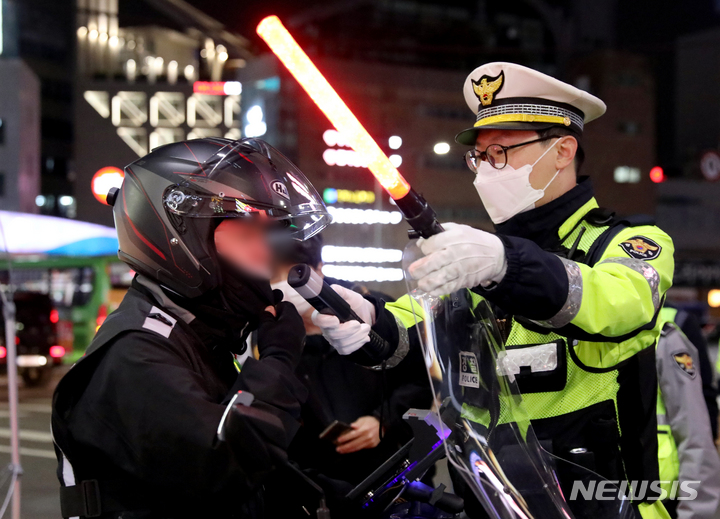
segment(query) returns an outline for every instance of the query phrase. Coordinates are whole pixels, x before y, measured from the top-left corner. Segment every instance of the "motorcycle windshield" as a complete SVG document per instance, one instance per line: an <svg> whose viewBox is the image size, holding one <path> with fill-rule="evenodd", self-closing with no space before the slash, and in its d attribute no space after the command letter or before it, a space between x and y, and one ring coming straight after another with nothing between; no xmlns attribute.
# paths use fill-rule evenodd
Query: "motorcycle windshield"
<svg viewBox="0 0 720 519"><path fill-rule="evenodd" d="M494 314L486 301L469 290L463 290L438 298L422 294L408 273L408 266L423 255L413 241L404 251L403 264L409 295L412 299L412 312L425 357L428 374L434 392L442 403L439 416L442 426L447 428L442 435L450 469L463 477L454 490L465 498L468 514L474 497L489 517L500 519L561 518L590 519L628 519L636 517L632 505L623 497L619 487L583 467L554 457L544 450L534 432L522 396L519 392ZM593 491L599 487L603 488L603 500L597 500ZM579 480L582 485L573 490L571 481Z"/></svg>

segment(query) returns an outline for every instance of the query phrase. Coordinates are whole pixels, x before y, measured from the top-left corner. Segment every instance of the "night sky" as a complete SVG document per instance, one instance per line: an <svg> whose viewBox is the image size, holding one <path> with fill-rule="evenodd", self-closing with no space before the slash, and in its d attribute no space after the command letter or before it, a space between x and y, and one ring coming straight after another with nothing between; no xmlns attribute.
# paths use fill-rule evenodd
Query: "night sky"
<svg viewBox="0 0 720 519"><path fill-rule="evenodd" d="M618 1L617 46L647 53L662 51L679 35L714 27L720 25L720 0L643 0L623 1ZM264 16L275 14L285 21L301 14L305 15L332 5L357 5L356 9L366 9L371 2L360 2L356 0L307 0L303 1L291 0L245 1L211 0L186 0L223 23L230 29L241 34L257 43L254 32L256 25ZM502 8L511 10L515 7L527 8L527 3L520 0L503 1ZM475 5L473 1L443 1L441 5ZM563 0L547 0L550 5L563 5ZM437 0L426 3L438 4Z"/></svg>
<svg viewBox="0 0 720 519"><path fill-rule="evenodd" d="M302 1L294 0L247 1L207 0L186 0L191 4L200 9L224 24L227 28L248 38L256 44L260 44L261 40L255 35L255 29L258 23L266 16L274 14L285 20L298 13L317 6L338 3L331 0L306 0Z"/></svg>
<svg viewBox="0 0 720 519"><path fill-rule="evenodd" d="M499 59L529 64L535 58L551 64L554 60L553 37L546 30L544 55L528 56L503 46L496 36L493 45L487 47L482 39L488 35L478 29L473 20L457 23L402 27L403 20L394 20L381 14L373 17L373 0L270 0L264 1L186 0L222 23L230 30L250 39L256 52L266 52L265 44L255 35L255 27L264 16L275 13L288 25L298 41L311 55L328 54L340 58L394 61L393 57L405 54L408 66L413 64L413 54L421 57L414 65L458 69L470 68L483 61ZM615 36L596 44L595 49L608 47L646 55L656 78L656 130L658 160L664 164L672 164L674 155L675 112L673 103L665 101L674 98L676 86L672 79L675 68L675 42L679 36L720 27L720 0L616 0ZM529 0L508 0L504 2L491 2L484 0L418 0L423 4L429 4L446 8L458 6L477 16L477 6L484 5L490 27L494 27L495 14L503 13L532 18L537 17ZM539 0L567 13L572 5L595 0ZM306 21L299 26L293 23L298 20Z"/></svg>

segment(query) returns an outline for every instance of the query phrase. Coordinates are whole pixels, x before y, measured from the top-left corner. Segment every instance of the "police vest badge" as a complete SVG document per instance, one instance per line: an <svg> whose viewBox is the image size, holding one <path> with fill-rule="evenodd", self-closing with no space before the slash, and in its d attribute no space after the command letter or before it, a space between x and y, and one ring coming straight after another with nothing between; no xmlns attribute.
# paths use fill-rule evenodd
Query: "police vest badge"
<svg viewBox="0 0 720 519"><path fill-rule="evenodd" d="M619 245L630 257L647 261L655 259L660 255L662 248L659 244L648 238L643 236L635 236L620 243Z"/></svg>
<svg viewBox="0 0 720 519"><path fill-rule="evenodd" d="M696 369L694 365L693 360L689 353L684 351L682 352L673 354L673 357L678 367L684 372L692 378L695 378L696 373Z"/></svg>

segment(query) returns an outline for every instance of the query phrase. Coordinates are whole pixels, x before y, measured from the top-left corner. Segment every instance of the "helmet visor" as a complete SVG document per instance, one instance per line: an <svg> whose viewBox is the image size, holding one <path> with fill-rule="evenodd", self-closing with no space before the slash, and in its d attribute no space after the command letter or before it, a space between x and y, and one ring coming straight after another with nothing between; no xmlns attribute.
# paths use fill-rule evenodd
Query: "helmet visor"
<svg viewBox="0 0 720 519"><path fill-rule="evenodd" d="M218 152L191 172L182 174L185 181L167 188L163 199L165 207L170 213L193 218L254 218L278 220L290 233L293 238L303 240L315 235L330 223L332 219L319 194L299 169L275 148L258 139L243 139L223 146L219 145Z"/></svg>

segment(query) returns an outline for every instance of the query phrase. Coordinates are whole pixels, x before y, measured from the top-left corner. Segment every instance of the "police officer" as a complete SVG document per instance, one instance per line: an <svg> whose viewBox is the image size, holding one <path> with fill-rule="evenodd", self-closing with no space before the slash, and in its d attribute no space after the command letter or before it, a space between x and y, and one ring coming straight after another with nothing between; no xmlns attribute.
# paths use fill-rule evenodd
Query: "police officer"
<svg viewBox="0 0 720 519"><path fill-rule="evenodd" d="M714 375L714 369L708 349L708 345L699 317L690 309L678 308L666 302L661 311L661 318L676 325L697 351L697 361L696 365L700 375L705 403L710 420L713 441L718 440L718 390Z"/></svg>
<svg viewBox="0 0 720 519"><path fill-rule="evenodd" d="M466 288L491 302L508 325L507 353L522 370L516 376L536 433L554 453L596 471L609 480L644 482L645 493L638 492L633 501L645 518L667 516L649 485L658 479L656 423L656 395L655 346L662 324L657 317L664 295L671 284L674 264L672 240L646 218L616 218L612 212L598 207L589 179L579 176L584 158L582 139L584 125L604 114L606 105L597 97L532 69L510 63L488 63L471 72L464 85L464 97L477 118L473 126L457 135L457 142L473 147L465 157L475 176L474 185L496 228L493 234L464 225L444 224L445 232L418 242L425 256L408 268L421 290L437 296ZM346 355L365 345L369 326L351 322L341 324L332 316L317 314L313 319L336 349ZM408 295L394 303L376 307L376 315L390 311L407 329L413 325ZM377 331L389 339L413 335L375 326ZM537 366L529 360L535 357L550 359Z"/></svg>
<svg viewBox="0 0 720 519"><path fill-rule="evenodd" d="M286 449L298 428L299 411L307 391L294 375L304 339L304 323L293 306L270 288L271 258L268 239L304 239L321 230L331 220L314 188L291 162L264 141L248 139L239 141L211 138L165 145L126 167L123 188L108 195L118 232L120 258L138 273L119 308L102 325L84 357L61 380L54 395L52 425L58 459L63 517L143 518L210 517L260 518L271 514L262 490L269 473L286 465ZM259 336L259 361L249 357L238 374L233 355L243 353L248 334L255 329Z"/></svg>
<svg viewBox="0 0 720 519"><path fill-rule="evenodd" d="M664 504L673 518L686 519L710 519L714 516L720 502L720 462L714 442L709 414L704 400L701 373L702 361L697 349L674 320L678 312L675 308L663 307L660 317L665 324L657 346L656 361L659 387L657 405L659 460L660 477L663 489L667 494Z"/></svg>

